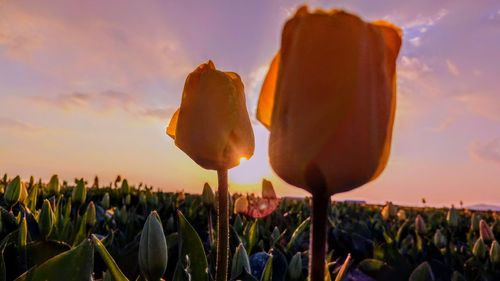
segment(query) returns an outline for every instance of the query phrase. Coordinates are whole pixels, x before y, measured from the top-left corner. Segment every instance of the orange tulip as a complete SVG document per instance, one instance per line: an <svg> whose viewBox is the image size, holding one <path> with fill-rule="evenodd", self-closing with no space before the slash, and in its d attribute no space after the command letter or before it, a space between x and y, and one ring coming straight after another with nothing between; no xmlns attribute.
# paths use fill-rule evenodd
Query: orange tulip
<svg viewBox="0 0 500 281"><path fill-rule="evenodd" d="M271 165L276 173L288 183L302 188L314 194L318 192L325 196L354 189L376 178L385 167L389 156L396 101L396 78L395 65L401 43L401 30L383 21L368 23L356 16L340 10L308 12L307 7L301 7L285 25L282 35L281 48L273 60L262 88L256 117L270 130L269 153Z"/></svg>
<svg viewBox="0 0 500 281"><path fill-rule="evenodd" d="M175 144L197 163L204 168L218 170L231 168L239 164L239 160L243 157L248 159L253 155L254 147L254 137L246 106L243 84L238 74L216 70L215 65L210 61L197 67L186 79L180 108L175 112L167 128L167 134L175 140Z"/></svg>

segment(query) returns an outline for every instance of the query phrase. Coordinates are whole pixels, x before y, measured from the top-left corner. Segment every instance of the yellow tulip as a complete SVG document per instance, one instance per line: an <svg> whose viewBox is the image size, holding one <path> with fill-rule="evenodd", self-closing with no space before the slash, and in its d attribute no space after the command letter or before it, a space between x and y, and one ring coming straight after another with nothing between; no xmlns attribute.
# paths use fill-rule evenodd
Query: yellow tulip
<svg viewBox="0 0 500 281"><path fill-rule="evenodd" d="M204 168L216 170L228 169L238 165L242 156L248 159L253 155L254 147L254 137L246 106L243 84L238 74L230 72L217 71L212 61L209 62L202 64L187 77L185 84L180 108L175 112L167 128L167 134L175 140L175 144L197 163Z"/></svg>
<svg viewBox="0 0 500 281"><path fill-rule="evenodd" d="M249 204L247 197L243 195L243 196L237 198L234 203L234 214L239 214L237 213L245 214L247 213Z"/></svg>
<svg viewBox="0 0 500 281"><path fill-rule="evenodd" d="M257 118L270 130L269 153L271 165L276 173L288 183L325 196L354 189L376 178L383 170L387 162L390 149L396 98L396 78L395 65L401 43L401 30L388 23L380 21L368 23L356 16L339 10L309 12L306 7L300 7L293 18L287 21L282 33L281 48L273 60L263 84L257 110Z"/></svg>

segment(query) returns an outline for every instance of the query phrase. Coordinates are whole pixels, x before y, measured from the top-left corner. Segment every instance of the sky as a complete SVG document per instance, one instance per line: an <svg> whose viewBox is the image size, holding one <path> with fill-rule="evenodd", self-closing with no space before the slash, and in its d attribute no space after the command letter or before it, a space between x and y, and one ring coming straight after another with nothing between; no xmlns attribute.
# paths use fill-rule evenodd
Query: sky
<svg viewBox="0 0 500 281"><path fill-rule="evenodd" d="M248 108L256 137L256 148L254 156L229 172L231 192L259 192L261 178L271 179L279 196L307 196L305 191L286 184L275 175L268 163L267 147L268 131L255 120L255 109L261 85L271 59L279 47L282 27L300 4L306 3L313 8L342 8L359 15L366 20L386 19L401 27L404 33L403 46L397 63L398 83L398 101L391 156L385 171L378 179L355 190L333 196L336 200L357 199L380 204L388 200L399 204L418 205L424 197L429 205L444 206L481 203L500 204L500 2L487 0L467 1L400 0L366 1L125 1L0 0L0 173L18 174L25 178L31 175L47 180L54 173L69 181L78 176L90 180L98 174L102 182L111 181L119 174L136 183L143 182L163 190L200 193L205 181L216 187L216 173L200 168L165 135L165 128L172 114L179 104L185 77L198 65L212 59L220 70L239 72L244 82Z"/></svg>

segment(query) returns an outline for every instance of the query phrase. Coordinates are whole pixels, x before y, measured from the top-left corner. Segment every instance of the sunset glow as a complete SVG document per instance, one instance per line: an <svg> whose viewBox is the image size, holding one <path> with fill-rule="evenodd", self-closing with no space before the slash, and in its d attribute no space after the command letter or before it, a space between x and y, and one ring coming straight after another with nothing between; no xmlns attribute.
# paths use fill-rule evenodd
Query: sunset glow
<svg viewBox="0 0 500 281"><path fill-rule="evenodd" d="M149 6L138 2L86 1L76 4L65 1L0 1L0 174L18 175L25 179L32 175L46 180L57 173L62 180L72 181L77 176L90 180L97 174L103 183L111 182L118 174L128 178L131 184L146 183L162 190L200 193L205 182L217 187L217 176L214 171L202 169L165 135L165 127L180 103L186 76L200 64L212 60L222 69L239 73L243 82L248 111L255 137L255 152L251 158L240 158L240 165L229 170L229 191L234 192L259 192L262 179L267 178L273 183L279 196L307 196L307 192L287 184L276 175L269 164L268 149L269 132L256 119L256 106L264 77L279 46L283 24L301 1L209 1L154 1ZM429 205L448 206L463 201L465 206L479 203L500 204L500 87L497 76L500 71L500 6L498 1L356 1L314 1L314 6L329 8L335 6L361 14L368 20L385 19L403 27L403 44L397 64L397 104L391 154L388 164L380 178L354 191L335 195L334 200L356 199L382 203L388 200L401 204L420 205L421 199L426 198Z"/></svg>

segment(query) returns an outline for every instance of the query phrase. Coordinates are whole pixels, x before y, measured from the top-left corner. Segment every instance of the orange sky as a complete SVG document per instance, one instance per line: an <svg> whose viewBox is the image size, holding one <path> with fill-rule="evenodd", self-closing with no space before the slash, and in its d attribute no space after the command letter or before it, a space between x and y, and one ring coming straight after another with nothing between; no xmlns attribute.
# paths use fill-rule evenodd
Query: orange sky
<svg viewBox="0 0 500 281"><path fill-rule="evenodd" d="M267 160L267 132L255 119L254 113L259 90L270 60L278 48L282 25L299 4L292 1L212 1L208 2L178 1L85 1L77 4L66 1L0 1L0 172L48 178L55 173L68 180L78 177L93 178L97 173L105 183L120 174L135 183L142 181L166 190L200 192L205 181L216 187L216 172L203 170L177 148L164 132L170 116L179 103L185 76L200 63L213 59L218 68L238 72L242 77L256 137L256 150L253 158L230 171L231 191L258 191L262 176L271 179L280 195L306 195L303 191L285 184L273 174ZM336 199L363 199L374 203L389 200L399 203L418 205L424 196L431 205L473 204L478 202L500 204L500 97L498 77L500 69L500 3L496 1L391 1L311 1L310 6L341 7L359 14L367 20L385 19L403 27L404 41L398 64L398 104L392 154L386 170L378 180L352 192L336 195Z"/></svg>

